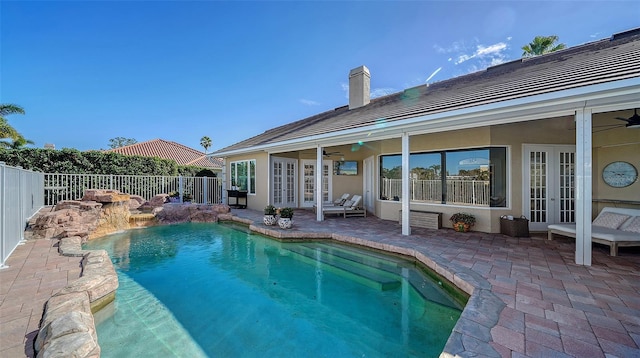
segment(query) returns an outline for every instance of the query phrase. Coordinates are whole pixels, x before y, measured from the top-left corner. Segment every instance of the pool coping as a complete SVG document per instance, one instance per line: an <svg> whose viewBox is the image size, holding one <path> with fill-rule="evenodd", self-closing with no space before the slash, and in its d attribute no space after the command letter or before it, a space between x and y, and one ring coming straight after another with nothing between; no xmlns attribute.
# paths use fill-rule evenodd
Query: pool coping
<svg viewBox="0 0 640 358"><path fill-rule="evenodd" d="M34 344L34 350L38 357L51 355L62 356L74 356L78 354L88 357L100 357L101 348L98 343L97 333L93 314L112 302L115 298L118 281L116 272L108 253L104 250L82 250L82 239L78 235L59 239L58 253L62 256L82 257L81 262L82 271L80 277L51 296L46 302L39 329Z"/></svg>
<svg viewBox="0 0 640 358"><path fill-rule="evenodd" d="M247 225L251 231L279 239L329 239L341 242L370 248L401 255L414 259L442 276L458 288L468 294L469 298L445 345L440 357L445 358L468 356L502 357L490 343L492 341L491 330L498 322L500 314L507 305L491 291L491 284L479 274L465 267L448 261L438 255L434 255L412 248L369 240L352 236L326 232L287 231L256 224L253 220L231 214L219 215L219 221L231 221Z"/></svg>
<svg viewBox="0 0 640 358"><path fill-rule="evenodd" d="M491 292L491 284L484 278L466 267L452 263L437 255L432 255L413 248L374 241L352 236L326 232L312 232L293 230L272 229L264 225L257 225L253 220L230 214L220 214L218 218L221 222L231 221L248 226L250 231L281 240L304 239L327 239L401 255L413 259L434 271L458 288L468 294L469 298L444 347L440 357L476 356L501 357L491 344L491 330L498 322L500 314L506 304ZM77 339L83 343L91 353L99 355L100 349L97 340L92 312L96 311L113 300L118 283L114 268L110 259L104 260L105 250L82 250L79 236L60 239L59 254L66 256L81 256L83 269L81 277L52 297L47 303L35 346L37 354L44 354L47 349L64 346L66 340ZM69 335L60 335L54 332L62 316L61 311L68 318L73 315L80 318L73 321L77 329ZM110 282L109 288L105 289L104 282ZM65 304L70 301L77 302L72 305ZM57 344L54 340L58 340L62 344ZM96 283L95 276L100 276Z"/></svg>

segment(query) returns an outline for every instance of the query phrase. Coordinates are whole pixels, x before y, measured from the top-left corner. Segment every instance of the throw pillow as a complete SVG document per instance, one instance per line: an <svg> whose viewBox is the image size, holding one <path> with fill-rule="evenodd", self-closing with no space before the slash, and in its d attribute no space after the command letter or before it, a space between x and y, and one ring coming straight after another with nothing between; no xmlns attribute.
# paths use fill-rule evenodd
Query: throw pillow
<svg viewBox="0 0 640 358"><path fill-rule="evenodd" d="M640 216L636 216L629 224L622 229L624 231L640 233Z"/></svg>
<svg viewBox="0 0 640 358"><path fill-rule="evenodd" d="M599 226L613 229L617 229L631 216L615 213L610 212L601 213L593 222L592 225Z"/></svg>

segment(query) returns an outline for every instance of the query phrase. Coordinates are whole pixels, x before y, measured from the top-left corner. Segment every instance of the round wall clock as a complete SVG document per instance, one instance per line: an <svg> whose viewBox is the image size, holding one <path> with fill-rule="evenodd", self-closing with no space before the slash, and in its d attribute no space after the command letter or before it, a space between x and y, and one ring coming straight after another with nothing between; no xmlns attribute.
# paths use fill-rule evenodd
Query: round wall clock
<svg viewBox="0 0 640 358"><path fill-rule="evenodd" d="M638 172L636 168L631 164L627 162L620 161L616 161L609 164L605 166L603 170L602 175L604 182L610 186L618 188L626 187L636 182L638 176Z"/></svg>

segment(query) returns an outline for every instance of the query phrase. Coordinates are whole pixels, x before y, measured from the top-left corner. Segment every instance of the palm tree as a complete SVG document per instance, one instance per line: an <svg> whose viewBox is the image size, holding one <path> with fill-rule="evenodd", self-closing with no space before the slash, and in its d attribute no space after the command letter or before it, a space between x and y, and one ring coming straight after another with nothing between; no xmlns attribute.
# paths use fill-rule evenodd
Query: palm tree
<svg viewBox="0 0 640 358"><path fill-rule="evenodd" d="M16 140L22 137L13 127L9 125L7 120L6 120L5 116L12 114L25 114L24 110L20 107L16 105L10 104L0 104L0 138L10 138Z"/></svg>
<svg viewBox="0 0 640 358"><path fill-rule="evenodd" d="M20 135L19 134L19 138L15 139L14 138L11 142L7 141L0 141L0 147L3 147L9 149L19 149L29 144L35 144L33 141L26 139Z"/></svg>
<svg viewBox="0 0 640 358"><path fill-rule="evenodd" d="M211 147L212 143L211 139L207 136L203 136L200 141L200 145L205 149L205 154L206 154L209 147Z"/></svg>
<svg viewBox="0 0 640 358"><path fill-rule="evenodd" d="M556 43L559 39L557 35L552 35L550 36L536 36L532 42L522 47L523 53L522 57L531 57L548 53L563 49L567 46L563 43L557 44Z"/></svg>

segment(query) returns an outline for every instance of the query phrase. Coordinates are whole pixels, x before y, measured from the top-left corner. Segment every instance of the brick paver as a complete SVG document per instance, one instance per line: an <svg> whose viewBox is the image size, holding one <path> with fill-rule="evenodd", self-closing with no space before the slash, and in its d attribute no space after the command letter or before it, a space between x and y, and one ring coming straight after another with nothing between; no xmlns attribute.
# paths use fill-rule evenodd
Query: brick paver
<svg viewBox="0 0 640 358"><path fill-rule="evenodd" d="M504 307L495 307L497 323L491 327L488 342L501 357L640 357L640 248L621 248L618 257L610 257L608 246L593 245L592 266L587 267L574 264L575 239L560 237L552 241L546 240L546 233L541 233L530 238L515 238L502 235L478 233L457 233L450 229L434 230L413 228L411 236L402 236L399 223L371 218L329 218L323 222L316 222L314 213L298 210L294 217L294 230L338 233L402 247L411 247L432 258L445 258L449 269L466 271L481 277L496 297L504 303ZM262 212L248 210L233 210L234 214L261 223ZM483 332L471 332L474 338L482 337ZM468 305L464 310L476 309ZM492 312L481 312L488 315Z"/></svg>
<svg viewBox="0 0 640 358"><path fill-rule="evenodd" d="M59 240L41 239L39 240L28 240L18 246L5 263L5 268L0 269L0 357L34 357L33 344L43 312L44 305L54 292L64 287L74 280L80 277L80 258L59 256L57 246Z"/></svg>
<svg viewBox="0 0 640 358"><path fill-rule="evenodd" d="M594 245L592 267L574 265L574 239L564 238L548 241L545 234L527 238L514 238L498 234L472 233L457 233L450 229L434 230L414 228L411 236L403 236L398 222L381 220L374 217L360 218L329 218L322 222L315 221L315 213L296 209L293 229L305 232L327 232L416 250L454 274L463 276L475 282L476 287L487 288L494 299L480 299L468 304L463 315L487 330L478 329L478 325L461 325L469 330L461 341L479 348L483 341L491 350L481 350L480 356L495 354L504 357L624 357L640 356L640 248L621 248L618 257L610 257L608 247ZM17 248L7 261L8 267L0 270L0 357L33 357L32 345L45 302L53 293L80 276L80 258L60 257L57 252L57 240L29 240ZM262 212L234 209L232 214L252 220L262 226Z"/></svg>

